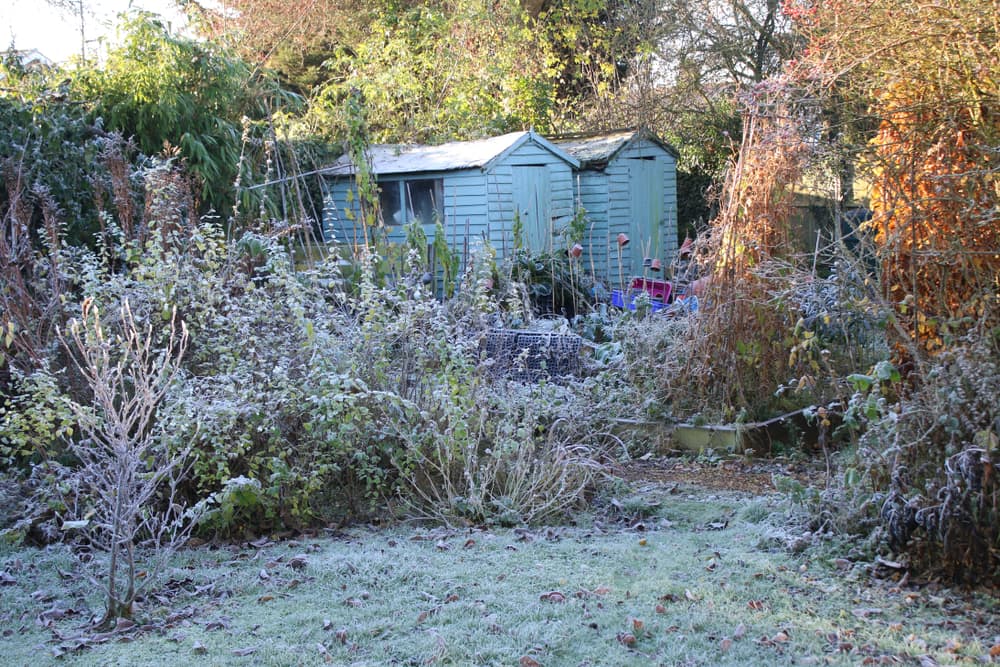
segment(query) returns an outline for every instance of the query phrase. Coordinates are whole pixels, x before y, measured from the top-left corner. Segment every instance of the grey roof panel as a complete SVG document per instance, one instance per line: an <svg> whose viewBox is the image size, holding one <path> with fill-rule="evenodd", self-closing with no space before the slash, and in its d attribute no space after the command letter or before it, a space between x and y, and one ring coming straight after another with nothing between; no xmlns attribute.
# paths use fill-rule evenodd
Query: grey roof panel
<svg viewBox="0 0 1000 667"><path fill-rule="evenodd" d="M596 167L603 168L626 144L635 139L647 139L658 145L676 158L678 155L676 149L661 140L655 134L645 129L641 128L637 130L622 130L605 133L569 135L551 138L551 141L562 150L579 160L584 167Z"/></svg>
<svg viewBox="0 0 1000 667"><path fill-rule="evenodd" d="M541 136L532 131L519 131L485 139L451 142L433 146L417 144L380 144L370 146L369 151L373 173L377 175L388 175L451 171L475 168L486 168L493 161L529 140L536 142L576 169L579 165L578 160ZM334 176L348 176L354 174L354 166L349 155L345 154L321 172Z"/></svg>
<svg viewBox="0 0 1000 667"><path fill-rule="evenodd" d="M563 138L557 138L552 141L563 150L580 160L584 165L607 161L635 136L636 132L632 131L623 131L596 136Z"/></svg>
<svg viewBox="0 0 1000 667"><path fill-rule="evenodd" d="M371 164L376 175L447 171L484 167L493 159L512 147L529 133L521 131L481 140L451 142L434 146L415 144L389 144L371 145L370 150ZM350 156L345 154L323 172L331 175L352 175L355 171Z"/></svg>

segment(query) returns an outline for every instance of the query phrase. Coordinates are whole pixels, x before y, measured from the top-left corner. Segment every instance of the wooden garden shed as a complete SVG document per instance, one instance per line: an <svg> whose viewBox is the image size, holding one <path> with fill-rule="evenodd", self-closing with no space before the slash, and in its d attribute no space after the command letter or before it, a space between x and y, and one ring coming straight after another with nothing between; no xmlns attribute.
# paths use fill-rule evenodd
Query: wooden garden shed
<svg viewBox="0 0 1000 667"><path fill-rule="evenodd" d="M645 259L660 259L661 275L665 274L677 251L677 225L676 150L646 129L596 134L565 135L551 139L554 144L580 162L577 169L578 201L586 211L585 262L586 269L615 287L622 277L647 275L655 278L657 274L644 264ZM630 242L619 247L618 234L625 234Z"/></svg>
<svg viewBox="0 0 1000 667"><path fill-rule="evenodd" d="M429 241L433 241L437 221L441 222L450 247L465 256L483 239L488 239L499 257L509 256L513 248L513 224L518 217L523 227L523 241L532 252L552 250L560 232L570 223L576 210L574 171L581 163L535 131L522 131L486 139L434 145L371 145L370 164L379 186L380 207L389 242L404 242L407 224L417 221L422 225ZM366 237L359 223L358 198L355 189L355 167L347 154L323 171L327 185L324 207L323 231L327 241L359 246Z"/></svg>

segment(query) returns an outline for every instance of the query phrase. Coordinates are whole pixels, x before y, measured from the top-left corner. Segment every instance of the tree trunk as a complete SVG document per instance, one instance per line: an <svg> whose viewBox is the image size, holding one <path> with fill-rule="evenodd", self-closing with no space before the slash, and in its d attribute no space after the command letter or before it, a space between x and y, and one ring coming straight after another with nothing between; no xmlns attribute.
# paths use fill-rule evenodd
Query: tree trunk
<svg viewBox="0 0 1000 667"><path fill-rule="evenodd" d="M540 14L548 8L548 0L520 0L519 4L526 13L534 19L538 18Z"/></svg>

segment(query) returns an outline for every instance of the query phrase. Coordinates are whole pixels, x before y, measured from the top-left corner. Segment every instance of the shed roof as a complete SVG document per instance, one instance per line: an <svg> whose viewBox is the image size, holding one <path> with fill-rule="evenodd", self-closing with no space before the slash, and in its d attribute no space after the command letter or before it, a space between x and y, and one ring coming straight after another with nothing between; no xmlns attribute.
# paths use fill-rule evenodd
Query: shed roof
<svg viewBox="0 0 1000 667"><path fill-rule="evenodd" d="M583 167L603 168L630 142L637 139L646 139L657 145L677 159L678 153L675 149L648 130L642 128L635 130L619 130L606 133L595 133L563 135L551 138L554 144L579 160Z"/></svg>
<svg viewBox="0 0 1000 667"><path fill-rule="evenodd" d="M373 173L377 175L393 175L426 172L441 172L477 168L486 168L494 161L510 153L525 142L532 141L542 146L575 168L579 166L579 161L543 137L531 130L511 133L485 139L466 141L451 142L433 146L417 144L379 144L370 146L369 151ZM355 169L350 156L346 154L338 158L329 168L322 170L326 174L336 176L352 175Z"/></svg>

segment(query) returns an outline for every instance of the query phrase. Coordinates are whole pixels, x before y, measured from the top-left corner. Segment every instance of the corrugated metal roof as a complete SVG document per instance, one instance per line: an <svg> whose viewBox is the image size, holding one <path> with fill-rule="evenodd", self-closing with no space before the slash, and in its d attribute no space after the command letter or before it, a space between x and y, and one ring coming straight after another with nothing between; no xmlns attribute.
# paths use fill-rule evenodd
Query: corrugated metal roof
<svg viewBox="0 0 1000 667"><path fill-rule="evenodd" d="M453 142L432 146L415 144L405 145L384 144L370 146L370 153L373 172L377 175L384 175L423 172L450 171L487 166L489 162L517 144L531 133L520 131L480 140ZM323 172L330 175L353 175L354 168L349 155L344 155Z"/></svg>

